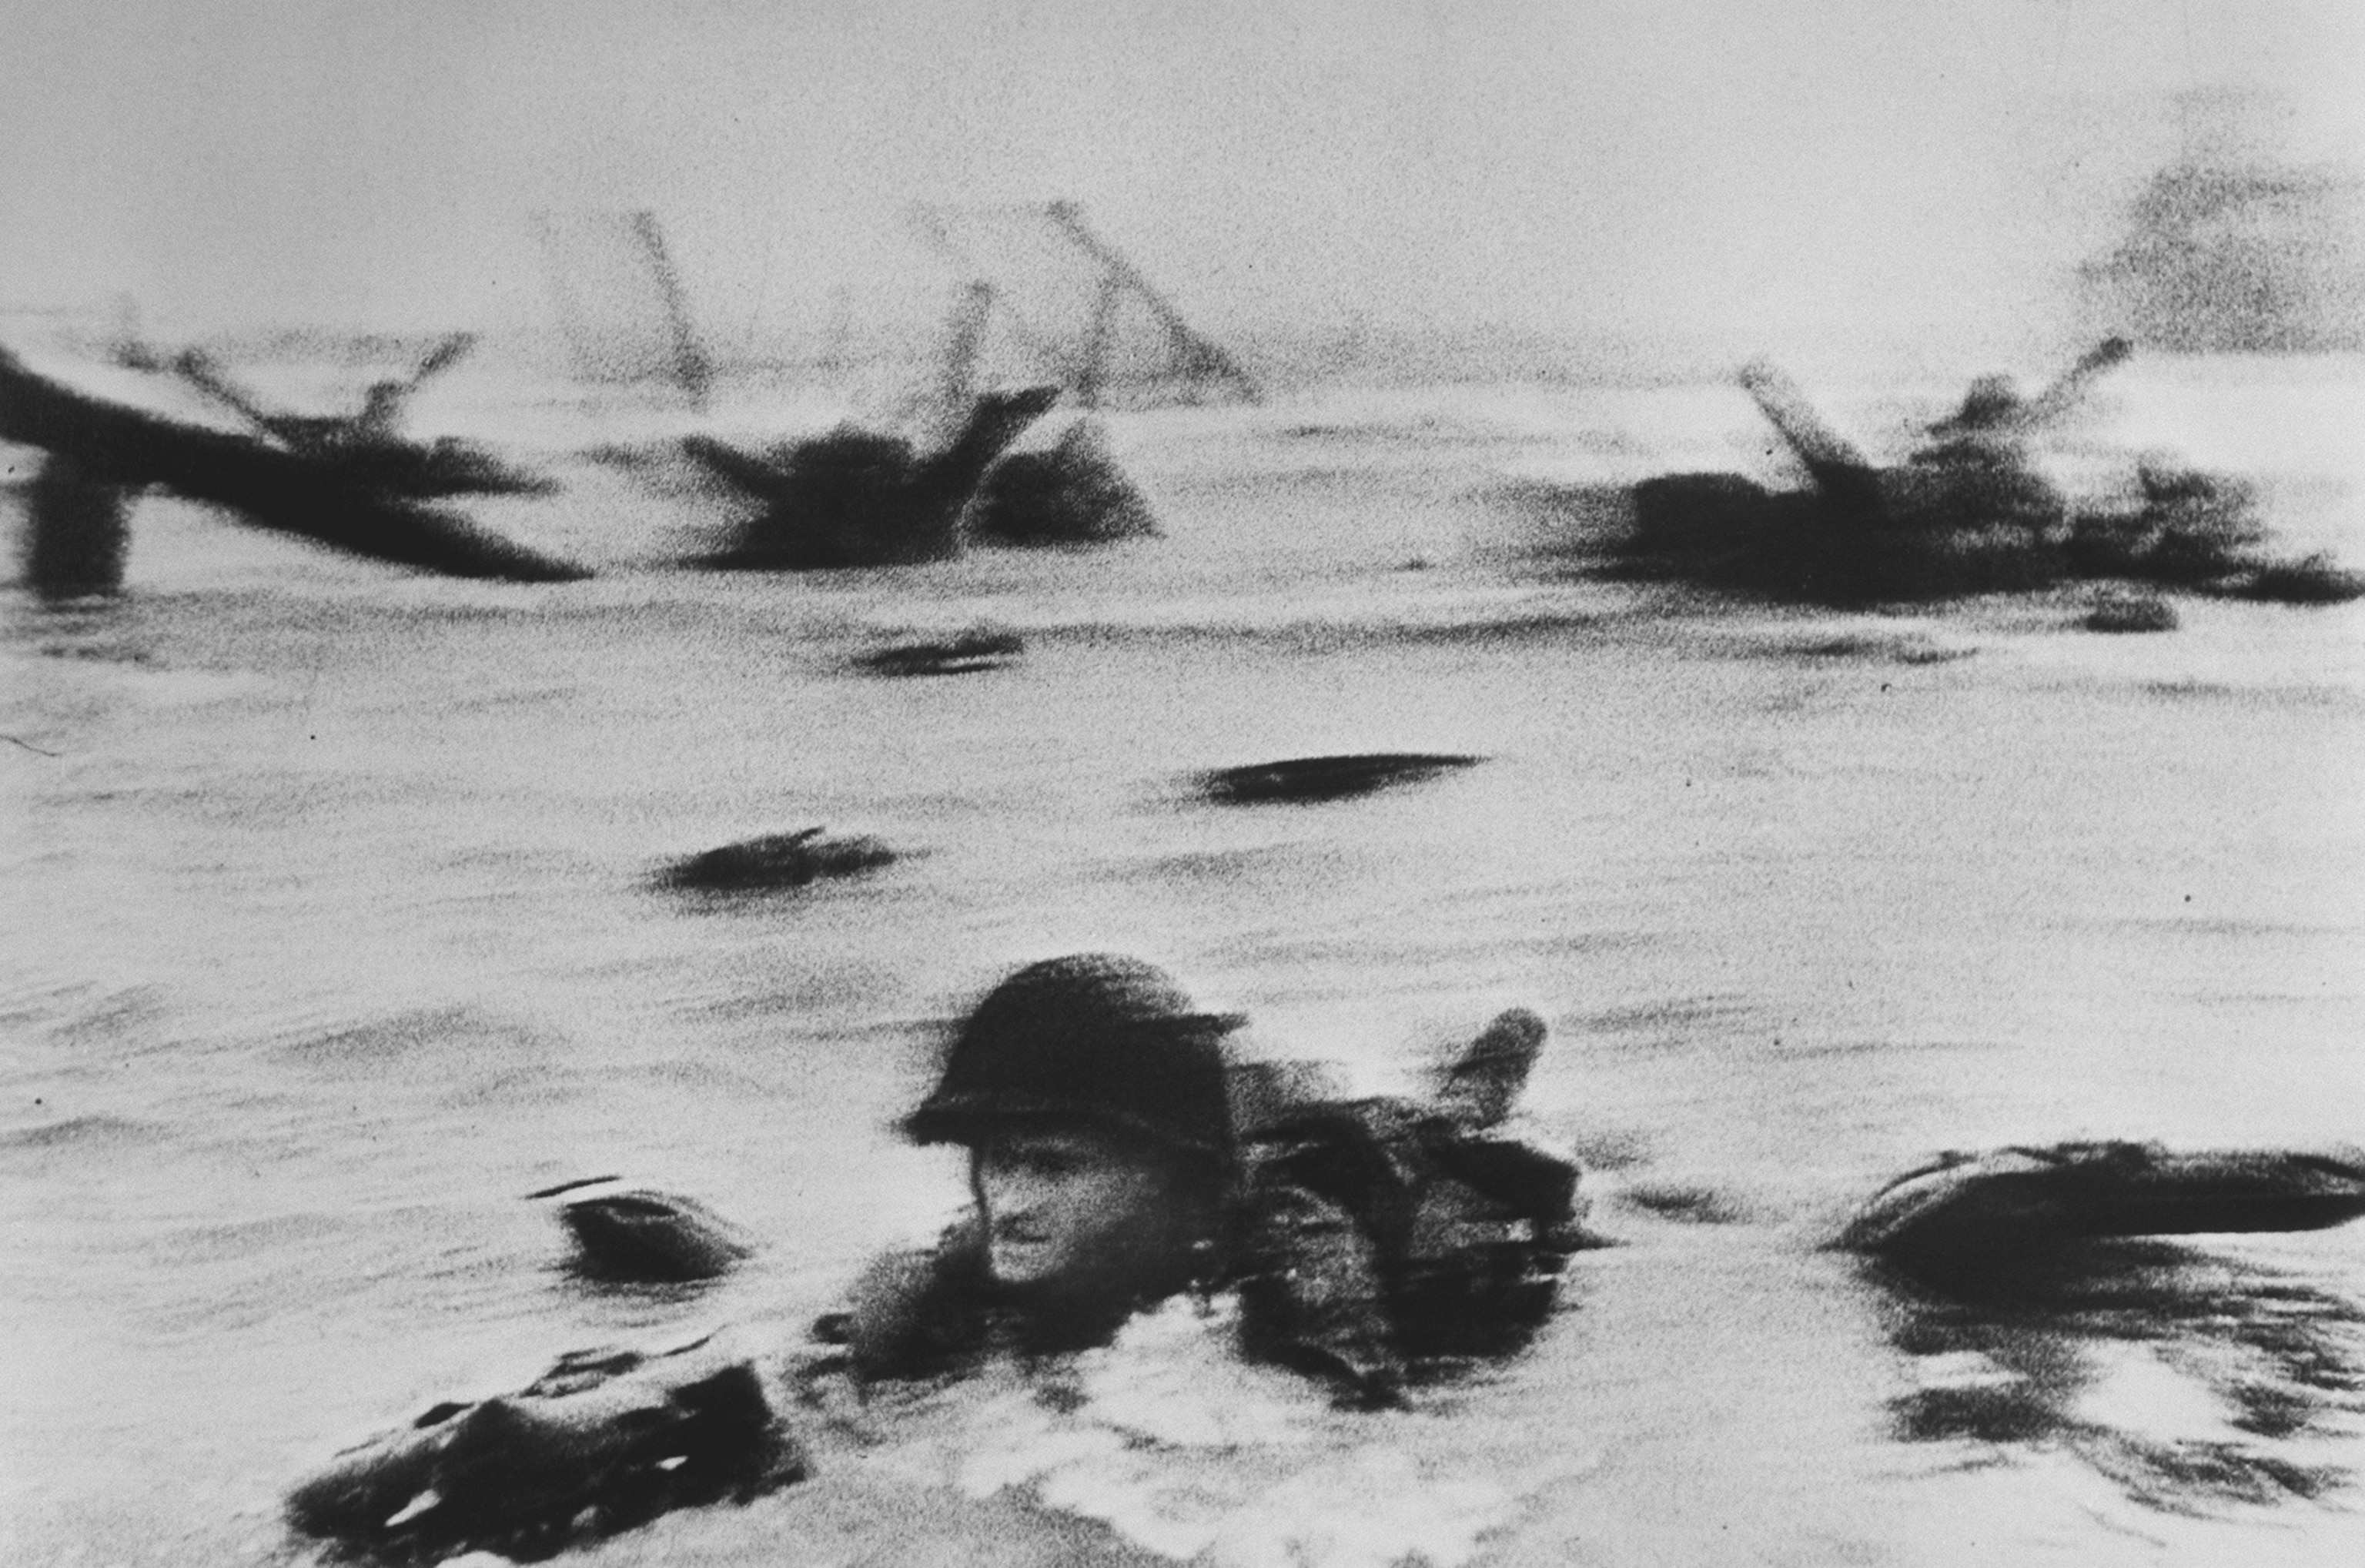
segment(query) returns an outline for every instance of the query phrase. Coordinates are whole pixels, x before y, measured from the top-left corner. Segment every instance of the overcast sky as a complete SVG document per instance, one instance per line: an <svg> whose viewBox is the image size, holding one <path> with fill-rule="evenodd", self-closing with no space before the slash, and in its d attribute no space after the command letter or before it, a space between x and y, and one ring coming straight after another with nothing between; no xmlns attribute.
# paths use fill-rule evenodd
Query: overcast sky
<svg viewBox="0 0 2365 1568"><path fill-rule="evenodd" d="M2274 91L2273 139L2293 158L2365 161L2365 6L2355 0L689 0L633 6L617 0L61 0L17 6L0 39L0 187L9 207L0 304L85 303L127 291L161 330L292 321L401 327L493 326L547 315L546 286L527 216L533 208L645 205L660 212L708 329L718 337L816 318L841 286L874 308L933 309L947 282L902 217L913 199L1070 196L1214 330L1339 319L1748 334L1893 330L1945 316L1977 334L2027 310L2107 238L2131 184L2175 145L2170 94L2207 86Z"/></svg>

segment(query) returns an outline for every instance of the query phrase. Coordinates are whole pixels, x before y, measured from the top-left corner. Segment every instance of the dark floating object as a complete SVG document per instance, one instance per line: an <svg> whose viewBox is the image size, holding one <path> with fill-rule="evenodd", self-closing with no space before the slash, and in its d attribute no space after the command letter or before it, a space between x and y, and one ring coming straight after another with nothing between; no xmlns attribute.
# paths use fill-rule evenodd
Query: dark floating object
<svg viewBox="0 0 2365 1568"><path fill-rule="evenodd" d="M255 526L307 537L334 548L454 576L530 581L574 580L590 575L580 566L540 554L383 485L346 456L294 450L256 437L220 431L86 395L32 372L6 350L0 350L0 439L37 446L72 465L68 494L81 498L34 511L34 554L42 553L45 528L67 524L95 508L88 488L130 494L151 485L230 509Z"/></svg>
<svg viewBox="0 0 2365 1568"><path fill-rule="evenodd" d="M2265 538L2254 487L2236 480L2146 459L2137 466L2139 503L2131 508L2096 510L2072 518L2065 550L2068 567L2080 575L2114 577L2207 591L2257 563L2256 551Z"/></svg>
<svg viewBox="0 0 2365 1568"><path fill-rule="evenodd" d="M1387 787L1423 780L1451 770L1474 767L1485 759L1476 756L1453 754L1380 753L1287 759L1215 771L1201 776L1201 790L1212 800L1225 803L1300 802L1331 801L1368 794Z"/></svg>
<svg viewBox="0 0 2365 1568"><path fill-rule="evenodd" d="M2086 629L2105 633L2138 633L2173 631L2179 623L2175 608L2158 595L2108 591L2099 595L2083 622Z"/></svg>
<svg viewBox="0 0 2365 1568"><path fill-rule="evenodd" d="M726 549L701 563L718 569L794 570L908 564L949 558L960 552L959 517L991 465L1059 397L1057 387L1042 386L981 396L965 427L948 447L923 460L903 439L849 428L759 455L703 436L688 439L683 450L736 491L760 505Z"/></svg>
<svg viewBox="0 0 2365 1568"><path fill-rule="evenodd" d="M1845 605L2041 588L2072 579L2124 579L2297 603L2334 602L2365 594L2365 580L2319 557L2281 563L2261 554L2266 535L2252 487L2230 478L2147 462L2139 468L2140 494L2114 506L2076 509L2029 457L2028 440L2078 402L2095 376L2129 357L2130 345L2115 337L2098 345L2039 396L2023 400L2003 377L1980 377L1954 415L1928 428L1927 440L1900 465L1877 465L1818 416L1794 385L1770 365L1751 365L1740 381L1810 478L1806 489L1774 491L1740 474L1709 473L1658 476L1632 487L1630 525L1609 546L1608 573L1645 580L1680 581L1793 600Z"/></svg>
<svg viewBox="0 0 2365 1568"><path fill-rule="evenodd" d="M1819 659L1880 658L1909 666L1926 666L1954 662L1973 656L1974 648L1945 645L1921 635L1890 636L1887 635L1843 634L1815 639L1786 646L1785 652L1799 657Z"/></svg>
<svg viewBox="0 0 2365 1568"><path fill-rule="evenodd" d="M1628 1187L1620 1195L1622 1202L1665 1219L1683 1224L1711 1226L1736 1224L1746 1218L1745 1207L1729 1194L1708 1187L1677 1183L1647 1183Z"/></svg>
<svg viewBox="0 0 2365 1568"><path fill-rule="evenodd" d="M1116 463L1095 420L1079 420L1048 450L1014 452L1005 456L986 475L966 520L972 533L984 542L1021 546L1095 544L1155 535L1160 532L1146 498Z"/></svg>
<svg viewBox="0 0 2365 1568"><path fill-rule="evenodd" d="M2257 567L2231 588L2234 597L2265 601L2305 605L2340 603L2365 597L2365 576L2337 568L2327 554L2316 553L2294 561L2270 563Z"/></svg>
<svg viewBox="0 0 2365 1568"><path fill-rule="evenodd" d="M805 1452L774 1416L755 1367L700 1342L656 1356L623 1351L571 1353L519 1393L475 1402L438 1404L412 1423L350 1450L288 1494L286 1517L296 1529L380 1562L411 1563L481 1550L524 1562L548 1557L570 1544L634 1528L674 1507L748 1499L802 1479L810 1470Z"/></svg>
<svg viewBox="0 0 2365 1568"><path fill-rule="evenodd" d="M2254 487L2236 479L2147 461L2138 468L2142 502L2135 509L2082 513L2072 519L2066 549L2071 569L2082 575L2120 577L2228 597L2296 604L2336 604L2365 596L2365 577L2338 568L2324 553L2295 559L2276 559L2261 554L2267 535Z"/></svg>
<svg viewBox="0 0 2365 1568"><path fill-rule="evenodd" d="M2105 1238L2199 1233L2303 1230L2336 1226L2365 1214L2365 1164L2321 1154L2284 1151L2172 1152L2157 1144L2091 1142L1944 1155L1937 1163L1898 1179L1869 1200L1839 1238L1838 1246L1924 1270L1975 1272L1998 1267L2022 1255Z"/></svg>
<svg viewBox="0 0 2365 1568"><path fill-rule="evenodd" d="M535 1199L558 1199L558 1216L573 1235L580 1250L580 1271L590 1277L609 1281L667 1283L698 1282L718 1278L754 1252L754 1245L745 1233L690 1199L628 1185L611 1176L571 1182L529 1194Z"/></svg>
<svg viewBox="0 0 2365 1568"><path fill-rule="evenodd" d="M879 675L896 678L963 674L999 668L1025 652L1023 640L1014 633L976 631L946 641L900 644L862 655L857 662L864 669Z"/></svg>
<svg viewBox="0 0 2365 1568"><path fill-rule="evenodd" d="M2129 356L2129 344L2113 338L2101 344L2036 398L2023 399L2000 377L1981 377L1954 415L1929 429L1930 440L1904 464L1878 467L1821 419L1786 375L1764 363L1746 367L1739 380L1810 477L1809 489L1776 493L1738 474L1681 474L1647 480L1634 487L1632 530L1616 548L1616 569L1625 576L1689 581L1812 602L1848 604L2043 587L2064 575L2065 498L2026 460L2024 439L2077 403L2094 376Z"/></svg>
<svg viewBox="0 0 2365 1568"><path fill-rule="evenodd" d="M867 835L835 838L825 836L824 828L815 827L787 834L766 835L719 847L677 862L659 875L662 885L683 890L741 891L803 886L818 879L849 876L893 862L897 856L883 842Z"/></svg>

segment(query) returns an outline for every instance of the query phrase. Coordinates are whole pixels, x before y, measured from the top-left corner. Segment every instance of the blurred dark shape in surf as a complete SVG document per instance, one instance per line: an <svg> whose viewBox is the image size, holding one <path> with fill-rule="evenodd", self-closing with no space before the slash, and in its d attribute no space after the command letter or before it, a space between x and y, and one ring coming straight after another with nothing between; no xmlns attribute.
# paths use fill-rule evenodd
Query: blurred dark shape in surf
<svg viewBox="0 0 2365 1568"><path fill-rule="evenodd" d="M2138 465L2139 504L2131 510L2094 508L2074 516L2066 547L2071 566L2079 576L2122 578L2226 597L2299 605L2339 603L2365 595L2365 577L2342 569L2322 552L2292 560L2265 554L2267 531L2259 518L2255 487L2237 479L2146 459Z"/></svg>
<svg viewBox="0 0 2365 1568"><path fill-rule="evenodd" d="M577 1273L594 1281L652 1283L689 1283L717 1279L754 1253L755 1245L744 1231L691 1199L602 1177L571 1182L528 1194L531 1199L554 1201L559 1217L577 1244Z"/></svg>
<svg viewBox="0 0 2365 1568"><path fill-rule="evenodd" d="M2077 578L2128 578L2229 596L2316 604L2365 594L2365 581L2318 562L2281 563L2265 555L2254 494L2241 483L2146 462L2133 503L2076 509L2033 462L2028 442L2078 404L2098 375L2129 357L2129 343L2114 337L2097 345L2038 396L2023 399L2003 377L1980 377L1954 414L1928 428L1928 439L1901 464L1877 466L1821 418L1788 377L1763 363L1744 368L1740 380L1807 473L1810 488L1776 492L1740 474L1674 474L1645 479L1632 487L1629 525L1608 543L1608 575L1643 580L1685 582L1788 600L1848 606L2039 589Z"/></svg>
<svg viewBox="0 0 2365 1568"><path fill-rule="evenodd" d="M12 353L0 348L0 439L39 447L66 468L32 485L28 563L38 588L45 579L74 592L111 592L119 588L125 510L136 493L151 486L228 509L241 521L370 557L454 576L528 581L571 581L589 575L586 569L483 531L466 519L381 483L367 461L289 447L272 438L234 433L95 396L30 370Z"/></svg>
<svg viewBox="0 0 2365 1568"><path fill-rule="evenodd" d="M1366 795L1388 788L1423 781L1449 772L1478 766L1485 758L1463 754L1379 753L1342 755L1287 759L1211 771L1198 776L1198 789L1208 800L1226 804L1329 801Z"/></svg>
<svg viewBox="0 0 2365 1568"><path fill-rule="evenodd" d="M902 438L850 428L756 454L705 436L688 437L683 449L723 485L757 508L735 527L729 545L699 564L723 570L800 570L918 563L950 558L961 550L960 517L988 470L1017 437L1058 399L1057 388L1035 387L979 397L963 430L950 444L923 458Z"/></svg>
<svg viewBox="0 0 2365 1568"><path fill-rule="evenodd" d="M2365 575L2339 567L2326 553L2316 552L2294 560L2272 562L2255 567L2231 588L2234 597L2273 602L2302 605L2319 605L2348 602L2365 595Z"/></svg>
<svg viewBox="0 0 2365 1568"><path fill-rule="evenodd" d="M857 666L871 674L898 678L977 673L1003 667L1025 653L1025 642L1014 633L979 629L945 640L897 644L857 656Z"/></svg>
<svg viewBox="0 0 2365 1568"><path fill-rule="evenodd" d="M853 876L894 862L895 852L880 839L867 835L830 837L821 826L765 835L731 844L678 860L658 872L657 885L674 890L740 893L801 887L819 879Z"/></svg>
<svg viewBox="0 0 2365 1568"><path fill-rule="evenodd" d="M479 1551L526 1562L642 1525L672 1508L753 1498L805 1478L807 1454L773 1412L755 1365L703 1340L655 1356L622 1350L570 1352L523 1390L485 1400L438 1404L410 1423L349 1450L288 1493L285 1513L293 1529L372 1562L415 1563Z"/></svg>
<svg viewBox="0 0 2365 1568"><path fill-rule="evenodd" d="M359 484L390 495L424 499L467 494L547 495L556 490L555 481L509 466L478 444L446 436L429 443L404 438L399 428L409 401L428 381L447 372L469 353L476 340L474 333L459 332L442 337L405 375L381 378L368 385L361 409L353 413L304 414L269 408L232 381L212 356L198 349L186 349L168 361L171 371L219 404L236 412L263 436L290 452L335 463Z"/></svg>
<svg viewBox="0 0 2365 1568"><path fill-rule="evenodd" d="M1977 1275L2030 1253L2105 1237L2317 1229L2339 1225L2365 1214L2365 1164L2348 1155L2267 1150L2172 1152L2158 1145L2116 1141L2005 1148L1975 1155L1954 1152L1890 1183L1866 1204L1837 1241L1843 1249L1887 1258L1928 1275Z"/></svg>
<svg viewBox="0 0 2365 1568"><path fill-rule="evenodd" d="M1048 449L1011 451L990 470L971 504L966 523L972 536L984 543L1018 546L1090 545L1158 535L1158 525L1146 497L1116 463L1097 420L1077 420Z"/></svg>
<svg viewBox="0 0 2365 1568"><path fill-rule="evenodd" d="M2175 631L2180 622L2174 607L2157 594L2107 588L2097 596L2081 624L2088 630L2108 633L2132 634Z"/></svg>

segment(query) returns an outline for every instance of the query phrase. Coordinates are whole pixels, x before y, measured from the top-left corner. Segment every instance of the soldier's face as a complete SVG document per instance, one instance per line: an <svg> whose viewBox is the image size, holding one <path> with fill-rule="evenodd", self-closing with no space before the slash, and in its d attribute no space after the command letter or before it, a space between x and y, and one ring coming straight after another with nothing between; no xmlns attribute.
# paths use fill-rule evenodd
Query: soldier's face
<svg viewBox="0 0 2365 1568"><path fill-rule="evenodd" d="M994 1134L972 1151L972 1183L985 1229L991 1273L1009 1284L1082 1283L1123 1272L1150 1238L1164 1235L1163 1212L1171 1186L1165 1165L1092 1127L1016 1128Z"/></svg>

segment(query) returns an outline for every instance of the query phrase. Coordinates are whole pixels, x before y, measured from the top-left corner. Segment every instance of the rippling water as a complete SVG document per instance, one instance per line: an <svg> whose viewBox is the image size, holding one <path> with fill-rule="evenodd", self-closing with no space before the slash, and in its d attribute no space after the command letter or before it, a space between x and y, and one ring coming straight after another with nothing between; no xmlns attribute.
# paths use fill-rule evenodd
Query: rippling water
<svg viewBox="0 0 2365 1568"><path fill-rule="evenodd" d="M1484 1562L2274 1562L2354 1557L2365 1417L2336 1377L2298 1427L2261 1436L2233 1393L2270 1376L2207 1332L2078 1339L2075 1419L2034 1434L1913 1430L1899 1411L1933 1381L2001 1375L1903 1338L1898 1302L1818 1246L1855 1200L1934 1148L2090 1136L2221 1147L2357 1139L2365 1016L2365 612L2190 601L2169 637L2084 635L2073 598L1980 601L1904 616L1777 613L1591 584L1559 570L1520 484L1769 463L1737 393L1454 388L1119 420L1118 448L1158 500L1169 538L1096 555L985 554L939 567L782 579L676 574L645 564L700 522L694 500L586 465L568 496L487 515L617 568L588 584L520 588L420 580L241 533L176 502L141 504L129 596L98 610L7 605L0 1155L8 1364L0 1465L12 1562L263 1562L285 1553L274 1498L336 1445L450 1394L515 1385L561 1349L729 1323L785 1335L880 1241L926 1231L959 1194L957 1166L887 1134L924 1081L942 1022L1016 962L1086 946L1141 953L1254 1020L1246 1049L1328 1058L1382 1088L1512 1002L1553 1023L1530 1107L1588 1156L1595 1225L1624 1244L1578 1259L1564 1311L1527 1358L1410 1416L1321 1428L1223 1552L1348 1562L1418 1540L1335 1529L1405 1495L1469 1502ZM1152 1503L1083 1538L957 1478L1012 1437L981 1388L824 1464L824 1480L750 1506L674 1516L588 1554L619 1561L1041 1560L1151 1539ZM2260 476L2285 535L2363 563L2351 440L2365 371L2173 364L2135 380L2074 463L2165 443ZM767 1238L762 1262L707 1296L593 1290L563 1273L559 1232L523 1193L612 1170L701 1197ZM767 899L707 902L651 889L657 864L733 838L809 824L880 834L906 857L869 878ZM1331 750L1478 752L1487 765L1415 788L1320 808L1216 809L1190 797L1192 770ZM2365 1230L2201 1244L2199 1265L2327 1305L2326 1342L2365 1356L2338 1304L2365 1304ZM881 642L987 622L1024 634L1022 662L965 678L879 680L849 662ZM2175 1470L2179 1456L2259 1454L2332 1484L2259 1490ZM1889 386L1848 401L1861 430L1941 395Z"/></svg>

